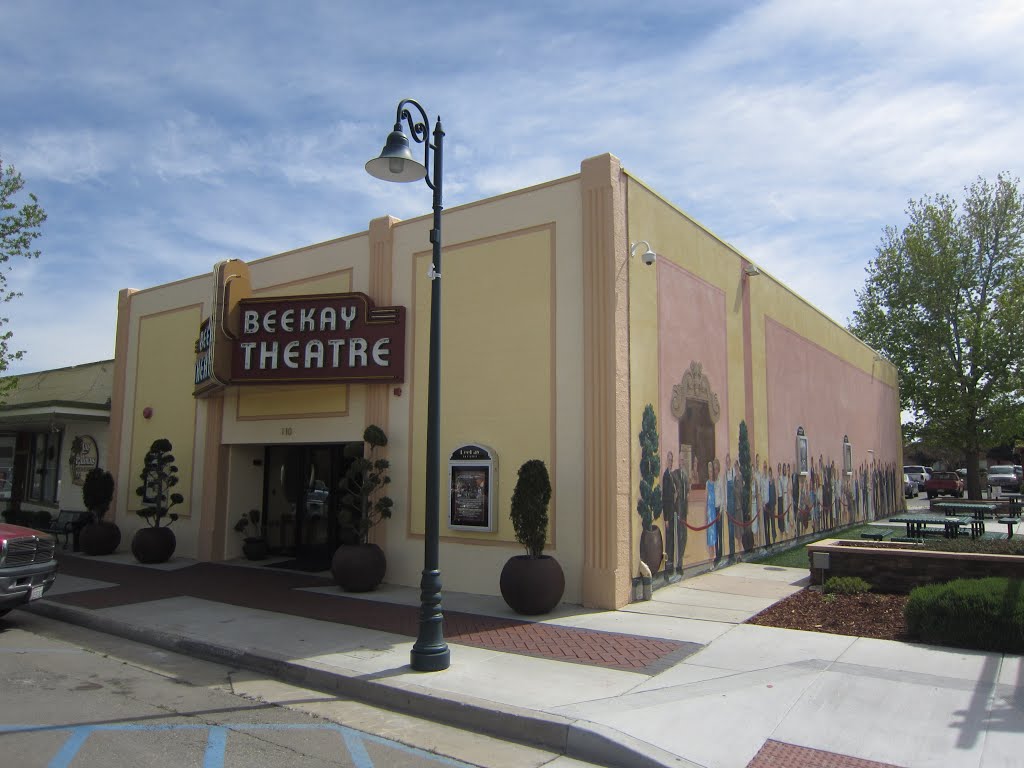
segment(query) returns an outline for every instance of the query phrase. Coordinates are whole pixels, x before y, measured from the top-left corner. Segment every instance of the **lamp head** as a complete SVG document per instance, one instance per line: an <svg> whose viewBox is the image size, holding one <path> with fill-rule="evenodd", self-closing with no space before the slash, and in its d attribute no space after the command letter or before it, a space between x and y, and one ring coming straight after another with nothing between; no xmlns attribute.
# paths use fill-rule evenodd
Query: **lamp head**
<svg viewBox="0 0 1024 768"><path fill-rule="evenodd" d="M651 248L647 241L639 241L631 246L630 253L631 257L637 254L637 253L642 245L645 249L641 255L642 264L649 266L654 264L657 257L655 252Z"/></svg>
<svg viewBox="0 0 1024 768"><path fill-rule="evenodd" d="M366 171L372 176L386 181L403 182L410 182L420 180L426 176L426 167L413 158L408 139L402 130L400 124L396 123L393 130L389 135L380 155L368 161L365 165Z"/></svg>

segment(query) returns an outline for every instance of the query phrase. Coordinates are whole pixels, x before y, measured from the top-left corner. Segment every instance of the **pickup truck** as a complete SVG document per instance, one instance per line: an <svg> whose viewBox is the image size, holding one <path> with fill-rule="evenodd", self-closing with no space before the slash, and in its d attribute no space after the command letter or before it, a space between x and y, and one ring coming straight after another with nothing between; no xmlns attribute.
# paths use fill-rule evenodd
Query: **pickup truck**
<svg viewBox="0 0 1024 768"><path fill-rule="evenodd" d="M49 534L15 525L0 522L0 618L14 608L28 603L41 597L53 585L57 572L57 562L55 558L56 540Z"/></svg>
<svg viewBox="0 0 1024 768"><path fill-rule="evenodd" d="M964 493L964 482L956 472L937 471L939 472L933 472L932 476L925 481L924 488L928 499L933 499L940 495L946 495L958 497L962 497Z"/></svg>

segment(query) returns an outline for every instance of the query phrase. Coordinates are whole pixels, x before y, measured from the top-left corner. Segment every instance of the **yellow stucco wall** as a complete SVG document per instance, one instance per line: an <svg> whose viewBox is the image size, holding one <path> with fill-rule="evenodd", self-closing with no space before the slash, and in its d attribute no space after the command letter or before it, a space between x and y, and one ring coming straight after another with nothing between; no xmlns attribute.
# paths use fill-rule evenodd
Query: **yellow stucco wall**
<svg viewBox="0 0 1024 768"><path fill-rule="evenodd" d="M195 353L188 345L179 341L195 336L201 320L201 306L192 305L141 317L138 322L138 337L139 343L134 388L135 416L128 454L128 475L120 479L121 487L128 486L128 511L133 512L143 506L141 499L134 491L140 484L144 457L153 441L162 437L170 440L178 469L179 485L173 490L185 496L185 501L172 510L181 518L175 526L176 536L187 541L194 536L194 497L191 493L195 455L196 400L190 394ZM142 418L142 410L147 407L154 409L151 419Z"/></svg>
<svg viewBox="0 0 1024 768"><path fill-rule="evenodd" d="M444 536L511 542L516 541L510 520L510 503L518 469L528 459L542 459L554 478L553 448L554 342L553 245L550 227L519 233L512 233L449 249L444 254L442 304L442 447L478 442L501 446L496 511L497 525L493 534L442 529ZM413 428L416 435L426 435L427 383L429 348L430 282L414 280L416 326L413 330ZM423 534L424 474L413 472L411 533ZM411 467L423 467L425 462L425 441L419 440L412 446ZM413 277L425 274L430 263L430 252L417 254ZM549 543L558 511L553 503L549 511ZM439 508L447 512L447 484L444 480ZM442 466L446 469L449 451L442 456Z"/></svg>
<svg viewBox="0 0 1024 768"><path fill-rule="evenodd" d="M581 206L578 179L570 178L444 211L442 280L444 353L442 383L441 483L447 484L447 459L458 444L477 441L494 449L499 460L498 530L492 534L454 532L446 526L447 497L440 499L442 580L446 589L497 595L499 574L506 559L523 551L512 535L508 512L519 466L529 458L543 458L549 467L553 489L547 553L557 557L566 575L565 600L579 602L581 593L583 509L582 310ZM394 517L386 523L388 582L418 585L423 562L423 513L429 284L426 275L430 220L429 216L394 224L394 303L410 307L407 380L389 400Z"/></svg>

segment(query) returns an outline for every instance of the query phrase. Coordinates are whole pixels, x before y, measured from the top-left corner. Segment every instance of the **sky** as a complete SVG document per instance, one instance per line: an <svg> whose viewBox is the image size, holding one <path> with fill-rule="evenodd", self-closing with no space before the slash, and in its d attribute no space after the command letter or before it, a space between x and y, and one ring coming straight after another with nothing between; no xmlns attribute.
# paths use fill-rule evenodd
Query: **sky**
<svg viewBox="0 0 1024 768"><path fill-rule="evenodd" d="M401 98L414 98L445 124L444 205L450 207L577 173L582 159L609 152L631 173L844 326L886 226L903 226L907 201L940 192L962 199L963 188L978 178L1024 174L1024 4L1016 0L835 0L716 0L511 2L445 1L402 7L341 0L132 0L0 0L0 158L17 169L47 212L38 260L7 263L9 287L24 294L1 309L13 349L27 352L7 372L23 373L113 358L117 294L208 272L223 258L250 260L361 231L377 216L412 217L429 213L431 198L424 184L390 185L367 176L362 165L380 151Z"/></svg>

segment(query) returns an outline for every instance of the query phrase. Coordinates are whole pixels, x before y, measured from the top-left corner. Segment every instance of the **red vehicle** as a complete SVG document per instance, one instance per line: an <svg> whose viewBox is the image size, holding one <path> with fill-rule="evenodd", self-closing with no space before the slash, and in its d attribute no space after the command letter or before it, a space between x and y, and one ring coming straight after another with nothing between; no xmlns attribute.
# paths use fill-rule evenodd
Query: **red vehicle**
<svg viewBox="0 0 1024 768"><path fill-rule="evenodd" d="M47 533L5 523L0 523L0 617L17 607L39 598L53 585L56 576L57 562L54 557L56 540Z"/></svg>
<svg viewBox="0 0 1024 768"><path fill-rule="evenodd" d="M926 480L924 484L924 489L929 500L941 495L947 495L957 497L962 497L964 493L964 482L956 472L943 472L934 472L931 477Z"/></svg>

